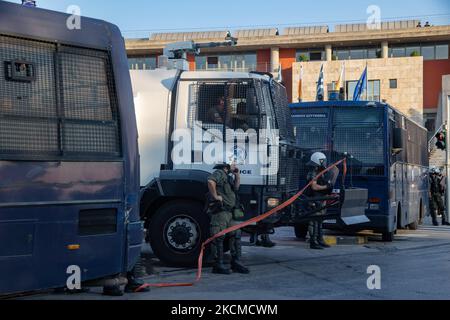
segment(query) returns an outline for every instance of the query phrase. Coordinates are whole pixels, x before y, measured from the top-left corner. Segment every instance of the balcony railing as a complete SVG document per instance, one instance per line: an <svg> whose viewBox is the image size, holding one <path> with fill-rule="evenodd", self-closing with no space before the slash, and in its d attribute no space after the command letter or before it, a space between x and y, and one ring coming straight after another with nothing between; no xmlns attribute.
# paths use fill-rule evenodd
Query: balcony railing
<svg viewBox="0 0 450 320"><path fill-rule="evenodd" d="M272 64L268 63L261 63L263 64L241 65L234 66L226 65L222 65L206 66L204 65L200 66L196 66L195 70L198 71L214 71L235 72L250 72L254 71L261 72L269 72L274 73L278 72L278 67L274 68L273 69Z"/></svg>

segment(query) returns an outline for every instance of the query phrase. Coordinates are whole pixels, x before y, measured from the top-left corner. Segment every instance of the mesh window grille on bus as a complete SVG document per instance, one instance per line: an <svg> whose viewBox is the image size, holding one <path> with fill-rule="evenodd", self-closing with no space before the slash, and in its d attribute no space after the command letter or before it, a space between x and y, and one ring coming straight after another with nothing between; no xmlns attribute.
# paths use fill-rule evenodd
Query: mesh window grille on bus
<svg viewBox="0 0 450 320"><path fill-rule="evenodd" d="M55 44L0 35L0 74L5 75L0 78L0 158L21 160L26 159L51 160L71 158L88 160L121 157L118 108L110 59L107 52L66 46L62 45L58 51Z"/></svg>

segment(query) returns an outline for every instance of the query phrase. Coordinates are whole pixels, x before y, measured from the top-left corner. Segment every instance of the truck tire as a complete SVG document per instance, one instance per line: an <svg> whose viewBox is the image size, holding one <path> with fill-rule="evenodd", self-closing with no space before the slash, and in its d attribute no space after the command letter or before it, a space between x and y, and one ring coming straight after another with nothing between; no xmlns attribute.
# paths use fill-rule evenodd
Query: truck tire
<svg viewBox="0 0 450 320"><path fill-rule="evenodd" d="M387 232L382 234L382 241L385 242L393 242L395 237L395 233L397 232L393 231L391 232Z"/></svg>
<svg viewBox="0 0 450 320"><path fill-rule="evenodd" d="M149 232L150 244L156 256L164 263L170 266L179 267L193 267L197 265L201 244L209 237L209 218L204 212L202 204L194 201L183 200L170 202L162 206L151 218L149 225Z"/></svg>
<svg viewBox="0 0 450 320"><path fill-rule="evenodd" d="M296 224L294 227L296 237L301 240L305 240L308 233L308 229L309 225L307 224Z"/></svg>

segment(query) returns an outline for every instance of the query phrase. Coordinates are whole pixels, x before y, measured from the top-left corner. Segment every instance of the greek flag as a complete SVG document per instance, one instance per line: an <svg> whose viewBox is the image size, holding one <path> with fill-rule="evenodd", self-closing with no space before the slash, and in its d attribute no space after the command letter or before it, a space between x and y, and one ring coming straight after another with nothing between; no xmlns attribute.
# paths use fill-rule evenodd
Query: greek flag
<svg viewBox="0 0 450 320"><path fill-rule="evenodd" d="M353 97L353 101L359 101L361 100L361 96L364 91L367 90L367 78L368 68L367 65L364 71L355 88L354 94Z"/></svg>
<svg viewBox="0 0 450 320"><path fill-rule="evenodd" d="M316 100L319 101L323 101L324 99L324 77L323 68L323 64L322 64L320 72L319 79L317 85L317 95Z"/></svg>

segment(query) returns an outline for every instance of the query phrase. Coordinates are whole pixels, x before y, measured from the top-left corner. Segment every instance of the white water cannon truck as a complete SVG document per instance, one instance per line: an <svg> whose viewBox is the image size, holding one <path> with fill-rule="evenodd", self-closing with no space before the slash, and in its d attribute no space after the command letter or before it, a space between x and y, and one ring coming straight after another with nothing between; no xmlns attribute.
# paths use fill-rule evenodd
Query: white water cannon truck
<svg viewBox="0 0 450 320"><path fill-rule="evenodd" d="M268 73L215 71L190 71L186 58L188 53L198 54L202 48L236 45L237 39L229 38L225 42L198 44L188 41L171 44L164 51L164 56L158 58L158 68L154 70L132 70L131 75L138 127L141 159L141 214L147 233L147 238L156 256L169 265L178 266L192 266L196 264L202 242L209 237L209 217L204 210L207 199L207 179L217 163L236 163L241 172L240 202L245 209L245 220L262 214L284 202L299 191L301 168L306 155L296 143L287 97L286 88ZM271 233L278 226L300 226L311 217L298 205L294 205L260 223L243 230L254 235ZM363 215L367 200L367 191L358 193L360 201L352 201L351 216Z"/></svg>

